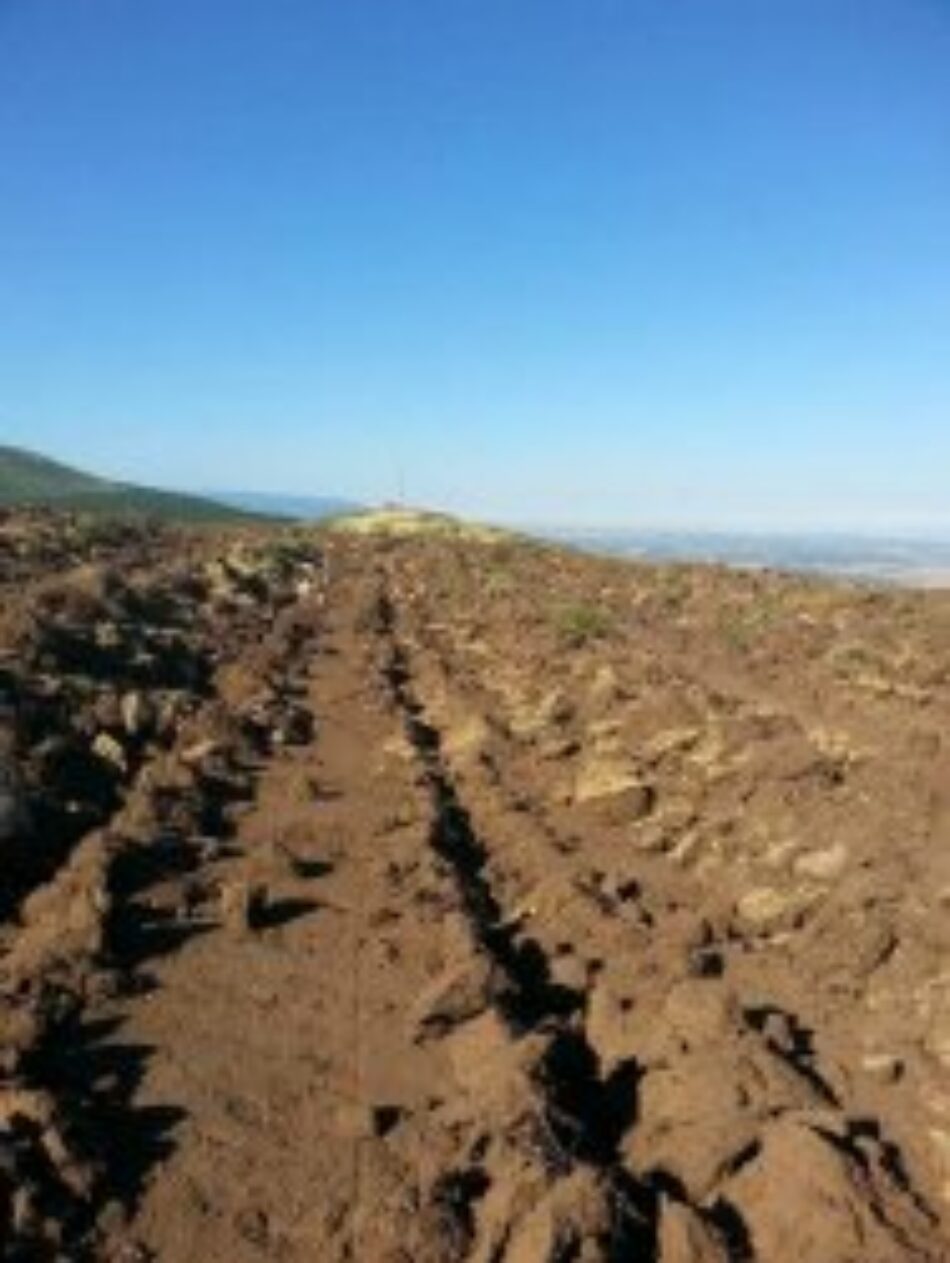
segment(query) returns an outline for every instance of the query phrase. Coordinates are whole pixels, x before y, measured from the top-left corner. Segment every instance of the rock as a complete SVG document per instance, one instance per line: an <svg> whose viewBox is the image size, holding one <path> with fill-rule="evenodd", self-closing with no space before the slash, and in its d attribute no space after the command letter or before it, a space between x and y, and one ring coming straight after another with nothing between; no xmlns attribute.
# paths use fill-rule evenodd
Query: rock
<svg viewBox="0 0 950 1263"><path fill-rule="evenodd" d="M582 803L609 797L615 797L639 786L641 780L624 764L619 764L613 761L587 758L577 773L574 796L576 801Z"/></svg>
<svg viewBox="0 0 950 1263"><path fill-rule="evenodd" d="M78 1199L85 1201L91 1194L94 1176L92 1170L88 1164L81 1162L71 1150L59 1126L54 1122L50 1122L43 1129L40 1136L40 1143L63 1185Z"/></svg>
<svg viewBox="0 0 950 1263"><path fill-rule="evenodd" d="M695 727L684 727L666 730L658 733L644 744L641 756L649 763L657 763L673 755L682 755L693 749L701 739L702 729Z"/></svg>
<svg viewBox="0 0 950 1263"><path fill-rule="evenodd" d="M550 982L557 986L581 993L585 992L589 984L590 974L587 962L573 952L555 956L550 963Z"/></svg>
<svg viewBox="0 0 950 1263"><path fill-rule="evenodd" d="M107 732L100 732L95 738L92 745L93 753L99 758L110 765L123 775L128 774L129 766L126 751L118 740Z"/></svg>
<svg viewBox="0 0 950 1263"><path fill-rule="evenodd" d="M509 719L509 729L514 736L533 741L544 732L562 727L570 722L575 714L575 706L560 688L554 688L537 705L517 706Z"/></svg>
<svg viewBox="0 0 950 1263"><path fill-rule="evenodd" d="M861 1060L862 1067L867 1073L884 1082L895 1082L903 1076L904 1070L904 1063L902 1058L896 1054L884 1052L871 1052L864 1055Z"/></svg>
<svg viewBox="0 0 950 1263"><path fill-rule="evenodd" d="M535 715L539 728L545 728L552 725L557 726L562 726L570 722L575 714L575 706L562 690L555 688L545 696L537 708Z"/></svg>
<svg viewBox="0 0 950 1263"><path fill-rule="evenodd" d="M579 742L576 738L569 736L553 735L540 743L538 749L539 757L545 760L554 762L567 759L578 753L581 747Z"/></svg>
<svg viewBox="0 0 950 1263"><path fill-rule="evenodd" d="M153 705L141 692L133 691L123 695L120 702L120 706L122 725L129 737L137 737L153 726L155 719L155 711Z"/></svg>
<svg viewBox="0 0 950 1263"><path fill-rule="evenodd" d="M266 901L266 890L261 884L240 880L235 880L225 885L220 892L220 913L223 923L231 930L237 933L244 933L260 928Z"/></svg>
<svg viewBox="0 0 950 1263"><path fill-rule="evenodd" d="M204 738L186 747L180 754L181 762L189 767L195 767L203 762L219 751L220 747L218 742L210 738Z"/></svg>
<svg viewBox="0 0 950 1263"><path fill-rule="evenodd" d="M122 645L122 635L120 629L114 622L104 620L97 623L93 630L95 644L102 649L116 650Z"/></svg>
<svg viewBox="0 0 950 1263"><path fill-rule="evenodd" d="M162 698L157 708L154 721L156 732L161 736L170 740L175 734L182 719L187 712L188 704L185 699L174 694L168 694Z"/></svg>
<svg viewBox="0 0 950 1263"><path fill-rule="evenodd" d="M392 1105L378 1105L350 1102L340 1106L335 1115L335 1127L339 1135L356 1140L365 1140L386 1137L404 1116L405 1112L401 1107Z"/></svg>
<svg viewBox="0 0 950 1263"><path fill-rule="evenodd" d="M223 561L223 565L226 571L230 572L235 578L253 578L262 572L262 567L250 559L242 547L237 546L229 550Z"/></svg>
<svg viewBox="0 0 950 1263"><path fill-rule="evenodd" d="M473 761L478 759L487 747L491 737L491 731L485 717L474 713L464 720L448 728L442 746L443 752L447 758L460 761Z"/></svg>
<svg viewBox="0 0 950 1263"><path fill-rule="evenodd" d="M810 851L799 856L794 863L793 870L798 876L821 881L831 881L841 873L850 857L848 847L842 843L836 843L829 847Z"/></svg>
<svg viewBox="0 0 950 1263"><path fill-rule="evenodd" d="M622 725L619 719L614 717L604 717L597 719L593 719L586 726L586 740L597 754L605 759L611 756L618 756L622 754Z"/></svg>
<svg viewBox="0 0 950 1263"><path fill-rule="evenodd" d="M757 1028L768 1046L782 1056L795 1061L799 1044L799 1027L791 1015L780 1010L773 1010L757 1018L753 1025Z"/></svg>
<svg viewBox="0 0 950 1263"><path fill-rule="evenodd" d="M720 979L725 971L726 963L725 958L721 950L712 946L691 946L687 952L687 967L689 975L694 978L709 979Z"/></svg>
<svg viewBox="0 0 950 1263"><path fill-rule="evenodd" d="M645 782L625 765L612 760L589 759L578 772L574 787L574 801L578 804L597 804L612 823L634 822L645 819L653 812L656 801L656 791L652 784Z"/></svg>
<svg viewBox="0 0 950 1263"><path fill-rule="evenodd" d="M745 921L756 927L769 928L777 925L802 906L801 893L795 890L784 892L772 887L756 887L740 897L736 905L739 916Z"/></svg>
<svg viewBox="0 0 950 1263"><path fill-rule="evenodd" d="M23 1183L14 1189L10 1202L10 1221L15 1234L23 1238L29 1239L41 1235L41 1219L36 1206L38 1189L36 1185Z"/></svg>
<svg viewBox="0 0 950 1263"><path fill-rule="evenodd" d="M26 1122L41 1132L52 1124L55 1114L55 1101L49 1092L36 1089L16 1088L7 1088L0 1091L0 1129L7 1131L11 1130L11 1126L18 1121Z"/></svg>
<svg viewBox="0 0 950 1263"><path fill-rule="evenodd" d="M591 708L597 711L603 711L608 709L617 701L622 699L623 693L618 676L614 668L608 664L604 664L597 669L587 694L587 700Z"/></svg>
<svg viewBox="0 0 950 1263"><path fill-rule="evenodd" d="M43 1028L43 1022L35 1008L13 1003L4 999L0 1012L0 1075L10 1080L19 1070L23 1058L39 1041Z"/></svg>

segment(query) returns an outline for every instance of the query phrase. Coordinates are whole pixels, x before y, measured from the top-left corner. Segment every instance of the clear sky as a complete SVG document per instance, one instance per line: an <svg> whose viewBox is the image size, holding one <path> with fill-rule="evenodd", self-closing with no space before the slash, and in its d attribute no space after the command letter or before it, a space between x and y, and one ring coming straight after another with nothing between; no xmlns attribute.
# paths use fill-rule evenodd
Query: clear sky
<svg viewBox="0 0 950 1263"><path fill-rule="evenodd" d="M950 3L946 0L160 0L0 0L0 437L110 474L170 485L394 497L402 470L409 499L497 518L591 523L902 527L950 524Z"/></svg>

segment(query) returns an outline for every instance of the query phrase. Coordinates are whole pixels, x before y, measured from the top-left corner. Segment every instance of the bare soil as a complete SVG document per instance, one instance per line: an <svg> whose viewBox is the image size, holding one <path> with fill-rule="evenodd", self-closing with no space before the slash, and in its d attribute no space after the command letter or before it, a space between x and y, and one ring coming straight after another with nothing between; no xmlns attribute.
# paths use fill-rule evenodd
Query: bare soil
<svg viewBox="0 0 950 1263"><path fill-rule="evenodd" d="M43 513L0 516L0 1240L5 1260L393 1263L890 1263L950 1259L950 594L878 590L719 569L606 562L503 537L121 528Z"/></svg>

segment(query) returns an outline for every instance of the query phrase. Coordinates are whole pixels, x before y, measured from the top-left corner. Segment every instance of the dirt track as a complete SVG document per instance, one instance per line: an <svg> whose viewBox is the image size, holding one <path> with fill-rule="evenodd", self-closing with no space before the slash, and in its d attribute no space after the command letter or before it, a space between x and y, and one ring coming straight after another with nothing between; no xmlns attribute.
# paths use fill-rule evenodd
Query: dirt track
<svg viewBox="0 0 950 1263"><path fill-rule="evenodd" d="M950 979L946 966L950 888L950 600L942 594L877 593L710 569L630 567L504 541L81 536L63 546L63 526L8 520L3 540L5 738L0 823L10 876L0 978L4 1084L0 1101L5 1258L491 1263L943 1260L950 1257Z"/></svg>

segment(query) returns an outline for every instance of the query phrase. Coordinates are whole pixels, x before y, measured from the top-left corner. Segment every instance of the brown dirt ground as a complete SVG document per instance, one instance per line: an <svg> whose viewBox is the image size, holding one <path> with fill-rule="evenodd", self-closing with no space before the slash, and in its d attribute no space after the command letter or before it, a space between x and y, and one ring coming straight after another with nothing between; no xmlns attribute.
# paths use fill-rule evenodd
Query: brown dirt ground
<svg viewBox="0 0 950 1263"><path fill-rule="evenodd" d="M320 1263L879 1263L950 1258L950 594L883 591L707 567L657 567L601 561L502 537L344 537L297 531L179 532L25 513L0 515L0 839L5 864L0 937L0 1243L6 1260L316 1261Z"/></svg>

